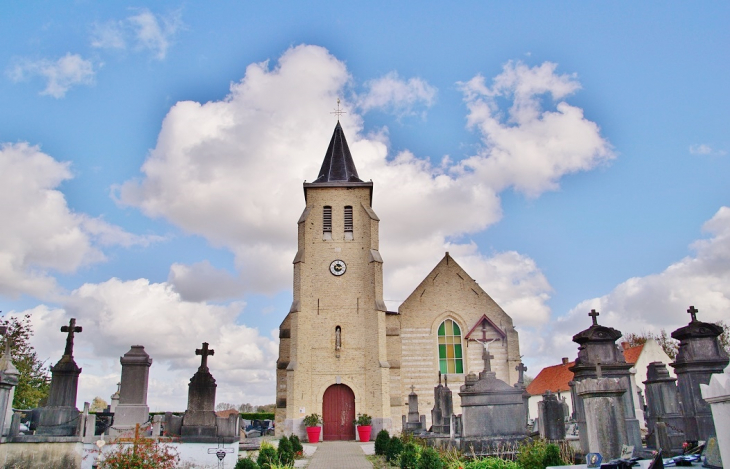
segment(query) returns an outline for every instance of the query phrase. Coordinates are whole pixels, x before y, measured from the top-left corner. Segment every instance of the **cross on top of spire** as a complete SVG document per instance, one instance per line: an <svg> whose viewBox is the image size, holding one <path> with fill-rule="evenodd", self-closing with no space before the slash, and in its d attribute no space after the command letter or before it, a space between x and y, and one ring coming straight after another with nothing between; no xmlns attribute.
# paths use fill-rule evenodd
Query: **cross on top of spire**
<svg viewBox="0 0 730 469"><path fill-rule="evenodd" d="M76 325L76 318L71 318L68 326L62 326L60 330L62 332L66 332L67 334L66 345L64 355L71 357L73 356L74 336L75 333L82 333L82 327Z"/></svg>
<svg viewBox="0 0 730 469"><path fill-rule="evenodd" d="M340 109L340 100L338 97L337 102L337 108L331 112L329 113L336 115L338 121L338 123L341 115L346 113L346 112Z"/></svg>
<svg viewBox="0 0 730 469"><path fill-rule="evenodd" d="M688 310L687 311L691 316L691 322L695 322L697 321L696 314L698 311L694 306L690 306Z"/></svg>
<svg viewBox="0 0 730 469"><path fill-rule="evenodd" d="M201 349L196 349L195 352L196 355L201 355L201 364L200 368L207 369L207 357L214 355L214 350L208 348L209 344L206 342L204 342Z"/></svg>
<svg viewBox="0 0 730 469"><path fill-rule="evenodd" d="M591 317L592 317L593 325L598 325L597 318L598 315L599 317L599 313L594 309L592 309L590 313L587 314Z"/></svg>

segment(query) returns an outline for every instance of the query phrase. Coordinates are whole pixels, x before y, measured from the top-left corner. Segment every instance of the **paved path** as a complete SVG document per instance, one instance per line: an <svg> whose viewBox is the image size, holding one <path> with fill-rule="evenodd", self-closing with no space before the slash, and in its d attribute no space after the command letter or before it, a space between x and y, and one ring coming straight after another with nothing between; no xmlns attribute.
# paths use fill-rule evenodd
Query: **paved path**
<svg viewBox="0 0 730 469"><path fill-rule="evenodd" d="M306 469L372 469L372 464L367 460L360 443L353 441L333 441L331 442L322 442L317 444L317 449L310 461Z"/></svg>

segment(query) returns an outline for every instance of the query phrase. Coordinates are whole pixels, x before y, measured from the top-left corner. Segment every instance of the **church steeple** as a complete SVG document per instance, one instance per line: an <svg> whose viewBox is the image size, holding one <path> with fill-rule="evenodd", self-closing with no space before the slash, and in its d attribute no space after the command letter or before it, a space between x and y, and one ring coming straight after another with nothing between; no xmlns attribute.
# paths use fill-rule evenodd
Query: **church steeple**
<svg viewBox="0 0 730 469"><path fill-rule="evenodd" d="M333 134L317 179L312 183L345 182L363 182L358 176L342 127L338 121Z"/></svg>

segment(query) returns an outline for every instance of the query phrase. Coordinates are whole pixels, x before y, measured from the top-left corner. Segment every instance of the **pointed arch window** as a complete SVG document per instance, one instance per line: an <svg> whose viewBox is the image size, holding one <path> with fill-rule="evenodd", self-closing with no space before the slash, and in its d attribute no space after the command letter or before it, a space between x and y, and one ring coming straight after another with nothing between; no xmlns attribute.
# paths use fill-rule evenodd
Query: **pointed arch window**
<svg viewBox="0 0 730 469"><path fill-rule="evenodd" d="M457 323L451 319L446 319L441 324L438 329L439 368L442 374L451 373L463 373L464 371L461 329Z"/></svg>

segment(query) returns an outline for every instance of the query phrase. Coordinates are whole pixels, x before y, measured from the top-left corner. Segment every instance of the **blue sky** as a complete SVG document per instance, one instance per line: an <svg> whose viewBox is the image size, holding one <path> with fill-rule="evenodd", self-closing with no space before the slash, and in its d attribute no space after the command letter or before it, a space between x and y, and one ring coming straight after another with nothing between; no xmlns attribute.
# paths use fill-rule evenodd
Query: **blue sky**
<svg viewBox="0 0 730 469"><path fill-rule="evenodd" d="M387 304L394 309L448 250L514 318L531 371L576 353L569 337L589 324L585 312L596 306L606 323L625 331L672 329L686 321L685 308L694 303L706 320L723 320L730 305L730 278L729 137L730 7L722 3L465 2L459 5L401 2L331 4L322 2L123 3L78 1L72 4L33 2L0 5L0 132L3 193L0 197L0 295L3 312L33 312L40 354L55 362L64 342L57 328L74 315L85 328L77 353L84 369L79 401L110 395L118 378L118 358L133 343L142 342L156 360L149 402L184 407L184 387L196 364L191 347L205 340L222 350L210 364L219 382L219 400L262 403L273 401L274 331L289 308L295 222L304 205L300 182L314 179L336 121L329 113L339 96L347 113L342 120L361 177L375 180L374 208L381 218Z"/></svg>

